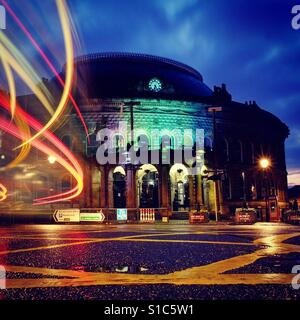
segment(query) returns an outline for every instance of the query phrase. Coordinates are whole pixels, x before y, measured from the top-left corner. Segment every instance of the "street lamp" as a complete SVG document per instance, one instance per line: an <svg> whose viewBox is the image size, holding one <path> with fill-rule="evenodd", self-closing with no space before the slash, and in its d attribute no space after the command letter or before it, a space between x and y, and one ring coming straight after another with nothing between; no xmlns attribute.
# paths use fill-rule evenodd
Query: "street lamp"
<svg viewBox="0 0 300 320"><path fill-rule="evenodd" d="M271 166L271 162L270 159L264 157L259 160L259 165L260 167L263 171L263 178L265 185L265 203L266 217L266 221L269 221L268 203L268 188L267 183L266 170Z"/></svg>
<svg viewBox="0 0 300 320"><path fill-rule="evenodd" d="M48 162L51 164L55 164L55 163L57 160L58 159L54 156L50 155L48 158Z"/></svg>
<svg viewBox="0 0 300 320"><path fill-rule="evenodd" d="M259 163L260 167L264 170L268 169L270 166L270 160L267 158L261 158L259 161Z"/></svg>
<svg viewBox="0 0 300 320"><path fill-rule="evenodd" d="M133 159L134 159L133 154L130 153L134 151L134 106L138 106L142 103L138 101L128 101L121 104L121 113L123 112L125 107L129 107L130 113L130 131L131 129L130 136L130 148L130 152L129 154L131 159L130 163L127 164L128 172L129 188L128 193L129 191L131 196L130 199L130 203L127 203L127 207L128 206L133 208L136 207L136 200L135 196L136 192L135 185L134 168L134 164L132 163Z"/></svg>
<svg viewBox="0 0 300 320"><path fill-rule="evenodd" d="M218 168L217 149L217 133L216 126L217 128L216 117L216 113L218 112L222 112L222 107L217 107L213 106L208 108L208 112L212 112L213 128L213 153L214 157L213 166L214 176L217 176L218 172ZM214 182L215 198L215 220L218 221L218 213L220 205L219 190L219 180L215 178Z"/></svg>

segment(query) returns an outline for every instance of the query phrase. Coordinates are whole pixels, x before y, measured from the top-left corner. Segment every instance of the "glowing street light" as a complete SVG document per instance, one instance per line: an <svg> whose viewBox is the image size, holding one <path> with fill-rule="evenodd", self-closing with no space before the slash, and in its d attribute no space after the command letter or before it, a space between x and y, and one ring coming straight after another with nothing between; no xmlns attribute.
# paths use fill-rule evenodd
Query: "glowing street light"
<svg viewBox="0 0 300 320"><path fill-rule="evenodd" d="M58 159L54 156L49 155L51 156L48 157L48 161L50 164L54 164L57 160Z"/></svg>
<svg viewBox="0 0 300 320"><path fill-rule="evenodd" d="M270 167L270 163L271 164L269 159L265 158L261 158L259 161L259 164L262 169L266 169Z"/></svg>
<svg viewBox="0 0 300 320"><path fill-rule="evenodd" d="M259 165L263 170L263 178L265 185L265 203L266 217L266 221L268 222L270 218L269 216L268 203L268 184L266 175L266 171L271 165L271 161L267 158L261 158L259 161Z"/></svg>

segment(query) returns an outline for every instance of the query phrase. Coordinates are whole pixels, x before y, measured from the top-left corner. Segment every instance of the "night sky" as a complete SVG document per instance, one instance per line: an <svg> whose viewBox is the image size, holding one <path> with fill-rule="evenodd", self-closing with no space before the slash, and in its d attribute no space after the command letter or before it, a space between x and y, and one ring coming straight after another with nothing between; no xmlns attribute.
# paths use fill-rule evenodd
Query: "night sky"
<svg viewBox="0 0 300 320"><path fill-rule="evenodd" d="M253 0L249 1L239 0L222 1L217 0L68 0L74 24L77 28L81 46L78 45L77 54L107 51L124 51L145 53L168 57L185 63L199 70L208 86L219 85L226 82L229 91L237 101L256 100L259 106L273 113L289 126L291 134L286 143L286 153L290 184L300 184L300 122L298 113L300 109L300 31L292 30L291 23L293 5L300 4L300 0ZM39 42L60 68L64 58L60 27L54 0L13 0L7 1ZM10 18L8 17L6 34L18 45L22 47L28 57L45 76L49 76L48 71L40 66L37 54Z"/></svg>

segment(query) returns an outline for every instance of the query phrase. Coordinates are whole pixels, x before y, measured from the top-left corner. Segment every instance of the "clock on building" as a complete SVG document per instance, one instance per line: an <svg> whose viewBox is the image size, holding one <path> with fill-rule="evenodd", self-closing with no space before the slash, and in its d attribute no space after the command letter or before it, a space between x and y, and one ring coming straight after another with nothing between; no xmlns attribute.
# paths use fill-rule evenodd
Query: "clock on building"
<svg viewBox="0 0 300 320"><path fill-rule="evenodd" d="M149 90L156 92L157 92L161 91L162 87L162 85L161 81L157 78L153 78L149 81L148 86Z"/></svg>

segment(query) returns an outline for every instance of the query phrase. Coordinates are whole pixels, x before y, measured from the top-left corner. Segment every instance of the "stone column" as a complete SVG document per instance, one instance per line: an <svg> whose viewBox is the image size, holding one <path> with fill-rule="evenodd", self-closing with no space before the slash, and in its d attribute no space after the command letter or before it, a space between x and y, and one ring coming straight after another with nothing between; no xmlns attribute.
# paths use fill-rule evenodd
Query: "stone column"
<svg viewBox="0 0 300 320"><path fill-rule="evenodd" d="M126 202L127 208L136 208L136 184L135 169L131 166L129 165L127 170L126 177Z"/></svg>
<svg viewBox="0 0 300 320"><path fill-rule="evenodd" d="M160 199L161 203L160 204L163 209L163 214L167 213L167 210L170 209L170 198L169 196L170 192L169 187L170 189L169 182L169 167L165 165L164 164L161 168L159 175L160 187Z"/></svg>
<svg viewBox="0 0 300 320"><path fill-rule="evenodd" d="M105 168L101 167L100 171L101 173L100 191L100 206L101 208L105 208L106 207L105 196L105 187L108 183L107 179L106 181Z"/></svg>
<svg viewBox="0 0 300 320"><path fill-rule="evenodd" d="M103 189L104 193L104 198L103 207L108 208L109 204L108 198L109 194L108 195L109 190L108 189L109 183L108 178L109 180L109 166L107 165L105 165L104 170L104 179L105 183L104 183L102 191Z"/></svg>
<svg viewBox="0 0 300 320"><path fill-rule="evenodd" d="M92 165L91 163L87 163L89 164L85 167L86 171L85 177L85 183L87 187L86 189L86 193L85 200L86 198L85 204L88 208L92 206Z"/></svg>
<svg viewBox="0 0 300 320"><path fill-rule="evenodd" d="M190 206L190 210L195 209L196 201L195 187L194 182L194 177L193 175L189 175L188 177L189 191Z"/></svg>
<svg viewBox="0 0 300 320"><path fill-rule="evenodd" d="M197 174L195 178L196 178L196 203L199 208L199 209L203 207L204 203L202 189L202 179L201 174Z"/></svg>

